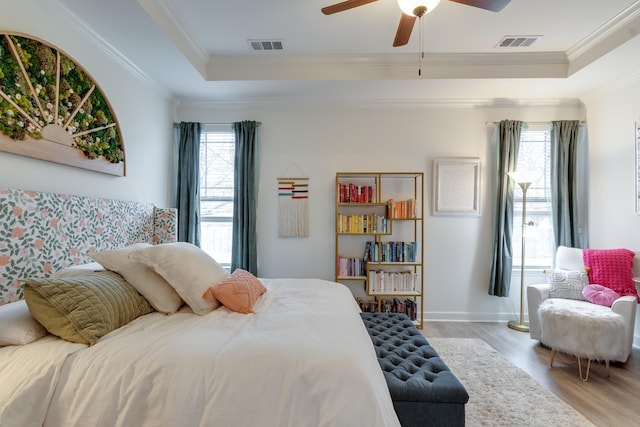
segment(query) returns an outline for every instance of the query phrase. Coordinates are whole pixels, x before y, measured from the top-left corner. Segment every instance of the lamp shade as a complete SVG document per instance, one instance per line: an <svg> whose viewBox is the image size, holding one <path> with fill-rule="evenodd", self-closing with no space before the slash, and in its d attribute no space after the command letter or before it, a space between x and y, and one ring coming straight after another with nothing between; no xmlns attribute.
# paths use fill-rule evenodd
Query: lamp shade
<svg viewBox="0 0 640 427"><path fill-rule="evenodd" d="M398 4L403 13L410 16L418 16L415 11L418 8L425 7L426 11L422 13L428 13L432 11L439 4L440 0L398 0Z"/></svg>
<svg viewBox="0 0 640 427"><path fill-rule="evenodd" d="M534 171L513 171L508 173L508 176L512 179L518 184L530 184L536 180L539 174Z"/></svg>

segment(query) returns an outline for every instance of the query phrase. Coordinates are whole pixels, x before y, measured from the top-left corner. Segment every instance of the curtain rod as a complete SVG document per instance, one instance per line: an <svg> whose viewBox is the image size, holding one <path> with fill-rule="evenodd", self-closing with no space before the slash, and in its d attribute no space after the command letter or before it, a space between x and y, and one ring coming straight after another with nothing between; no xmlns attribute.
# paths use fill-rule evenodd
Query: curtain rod
<svg viewBox="0 0 640 427"><path fill-rule="evenodd" d="M230 125L233 123L201 123L204 125ZM261 126L262 123L260 122L256 122L257 127L258 126Z"/></svg>
<svg viewBox="0 0 640 427"><path fill-rule="evenodd" d="M543 122L541 121L524 121L524 123L531 124L537 124L535 125L544 124L548 124L552 122L552 121ZM485 121L485 125L493 125L498 124L501 122L491 121L487 121L486 123ZM587 121L581 120L580 119L580 124L585 124L586 122Z"/></svg>
<svg viewBox="0 0 640 427"><path fill-rule="evenodd" d="M203 125L232 125L232 123L200 123ZM256 122L256 126L260 126L263 124L260 122ZM179 125L179 122L174 122L175 127L176 126Z"/></svg>

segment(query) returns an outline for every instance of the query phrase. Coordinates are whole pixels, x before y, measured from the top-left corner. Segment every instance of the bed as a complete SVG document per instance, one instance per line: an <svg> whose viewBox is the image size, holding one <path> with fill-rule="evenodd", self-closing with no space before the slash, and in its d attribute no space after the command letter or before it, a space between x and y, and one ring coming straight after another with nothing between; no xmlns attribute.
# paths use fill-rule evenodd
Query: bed
<svg viewBox="0 0 640 427"><path fill-rule="evenodd" d="M200 266L202 254L196 248L175 241L175 210L164 210L145 204L0 188L0 318L9 306L39 316L32 302L41 288L77 292L86 288L94 290L91 280L122 283L167 279L182 299L179 307L172 312L140 291L127 299L147 311L84 344L49 333L25 343L0 346L0 426L207 426L400 426L372 344L350 291L343 284L315 279L273 279L236 277ZM109 254L123 262L145 264L147 276L126 268L96 263L97 254ZM241 295L250 301L249 307L236 307L219 289L250 289ZM205 281L215 276L216 283L207 286L217 296L191 300L188 293L191 288L201 293ZM65 217L51 228L51 219ZM92 216L85 213L87 208L96 210ZM250 288L237 287L246 280Z"/></svg>

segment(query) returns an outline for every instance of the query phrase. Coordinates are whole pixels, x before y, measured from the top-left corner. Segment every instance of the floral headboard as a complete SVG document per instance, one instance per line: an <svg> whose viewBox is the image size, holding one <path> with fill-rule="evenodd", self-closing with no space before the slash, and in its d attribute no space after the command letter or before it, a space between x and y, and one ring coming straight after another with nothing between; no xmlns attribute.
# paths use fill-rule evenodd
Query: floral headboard
<svg viewBox="0 0 640 427"><path fill-rule="evenodd" d="M176 241L177 229L177 210L173 208L164 209L156 208L153 204L118 200L0 188L0 305L21 299L23 295L21 279L29 277L45 277L68 266L91 262L90 252L123 247L136 242L165 243Z"/></svg>

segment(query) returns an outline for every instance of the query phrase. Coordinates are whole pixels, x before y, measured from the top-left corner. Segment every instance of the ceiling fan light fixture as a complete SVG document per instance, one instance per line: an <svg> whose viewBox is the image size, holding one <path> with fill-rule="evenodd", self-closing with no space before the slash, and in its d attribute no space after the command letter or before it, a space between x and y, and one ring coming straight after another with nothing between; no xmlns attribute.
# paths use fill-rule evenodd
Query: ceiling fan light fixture
<svg viewBox="0 0 640 427"><path fill-rule="evenodd" d="M432 11L439 4L440 0L398 0L398 5L402 12L407 15L412 16L420 17Z"/></svg>

